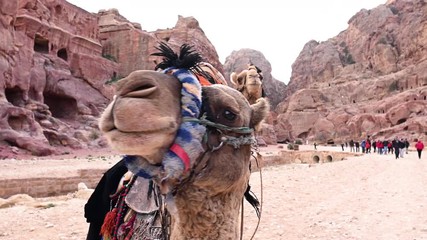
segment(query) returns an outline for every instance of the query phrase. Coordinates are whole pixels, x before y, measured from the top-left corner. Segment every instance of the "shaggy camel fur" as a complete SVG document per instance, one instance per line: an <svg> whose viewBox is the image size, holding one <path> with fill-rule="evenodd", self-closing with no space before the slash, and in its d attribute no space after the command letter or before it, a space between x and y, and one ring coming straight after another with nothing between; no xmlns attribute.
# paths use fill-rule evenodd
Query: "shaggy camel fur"
<svg viewBox="0 0 427 240"><path fill-rule="evenodd" d="M257 99L261 98L263 94L262 85L263 76L259 68L251 64L249 64L247 69L243 70L239 74L232 72L230 76L230 80L237 90L241 92L248 100L250 104L255 103Z"/></svg>
<svg viewBox="0 0 427 240"><path fill-rule="evenodd" d="M268 102L262 98L252 105L237 90L221 85L214 85L202 88L202 110L201 114L206 116L206 120L214 124L206 127L206 141L202 142L205 151L195 162L187 173L175 181L168 181L167 207L171 215L173 224L170 238L175 240L190 239L238 239L240 235L239 228L239 212L250 175L249 165L251 154L251 144L232 144L230 140L248 139L252 133L233 131L233 129L256 129L269 112ZM162 164L162 157L174 141L177 130L182 122L180 111L180 83L173 76L158 72L150 71L136 71L118 82L116 97L103 113L100 120L100 128L113 148L125 154L136 155L157 167ZM159 170L159 176L154 175L153 179L159 181L165 176ZM223 126L220 131L218 126Z"/></svg>

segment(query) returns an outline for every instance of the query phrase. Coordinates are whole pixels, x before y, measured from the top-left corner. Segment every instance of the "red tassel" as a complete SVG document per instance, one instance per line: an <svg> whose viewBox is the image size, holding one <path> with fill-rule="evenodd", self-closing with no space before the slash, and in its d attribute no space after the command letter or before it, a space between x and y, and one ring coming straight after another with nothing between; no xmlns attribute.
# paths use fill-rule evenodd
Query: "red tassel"
<svg viewBox="0 0 427 240"><path fill-rule="evenodd" d="M103 225L102 225L100 233L103 237L103 239L107 240L112 238L113 231L116 224L116 220L117 212L118 212L117 208L114 208L114 209L107 213L104 219Z"/></svg>

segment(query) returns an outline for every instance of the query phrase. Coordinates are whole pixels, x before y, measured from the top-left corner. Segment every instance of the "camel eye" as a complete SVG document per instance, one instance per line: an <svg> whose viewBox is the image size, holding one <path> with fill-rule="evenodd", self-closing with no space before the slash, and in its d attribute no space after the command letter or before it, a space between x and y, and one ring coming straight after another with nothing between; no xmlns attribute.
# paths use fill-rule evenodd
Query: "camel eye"
<svg viewBox="0 0 427 240"><path fill-rule="evenodd" d="M236 114L235 114L232 112L228 110L225 110L223 113L224 118L230 121L232 121L236 119Z"/></svg>

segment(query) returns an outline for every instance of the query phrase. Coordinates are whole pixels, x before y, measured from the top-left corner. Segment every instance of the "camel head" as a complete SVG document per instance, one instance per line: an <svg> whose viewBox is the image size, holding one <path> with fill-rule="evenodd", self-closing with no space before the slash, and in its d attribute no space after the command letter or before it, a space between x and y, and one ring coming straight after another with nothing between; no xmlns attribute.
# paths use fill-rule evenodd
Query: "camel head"
<svg viewBox="0 0 427 240"><path fill-rule="evenodd" d="M99 126L113 148L124 154L133 155L127 162L129 169L137 175L152 178L172 200L167 204L174 222L171 239L230 239L236 239L238 231L239 208L250 177L249 165L252 145L255 141L253 135L269 112L269 104L265 99L261 98L251 105L243 94L233 88L219 84L201 87L197 77L202 71L201 67L195 71L188 71L184 69L194 69L194 60L190 65L184 56L193 56L191 51L181 47L181 56L173 55L169 49L162 45L163 62L157 66L164 71L136 71L118 82L116 96L101 116ZM177 69L174 65L180 65ZM184 67L181 63L186 63Z"/></svg>
<svg viewBox="0 0 427 240"><path fill-rule="evenodd" d="M234 72L230 74L230 79L235 88L239 91L248 99L250 103L255 103L256 99L261 98L263 94L262 85L263 76L261 70L257 67L255 65L249 64L247 69L244 70L238 74Z"/></svg>
<svg viewBox="0 0 427 240"><path fill-rule="evenodd" d="M181 84L172 76L162 73L153 71L142 70L133 72L128 76L117 82L116 87L116 94L113 100L103 112L99 121L99 127L113 149L124 154L141 156L148 160L151 164L156 164L160 163L163 156L175 138L176 132L181 122L180 105L180 92Z"/></svg>

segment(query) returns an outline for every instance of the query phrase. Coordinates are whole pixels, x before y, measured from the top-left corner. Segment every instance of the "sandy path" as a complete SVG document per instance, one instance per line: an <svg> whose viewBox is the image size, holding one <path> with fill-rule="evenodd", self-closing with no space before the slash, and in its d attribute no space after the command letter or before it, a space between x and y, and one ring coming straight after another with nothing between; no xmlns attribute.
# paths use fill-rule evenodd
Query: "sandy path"
<svg viewBox="0 0 427 240"><path fill-rule="evenodd" d="M416 153L412 152L403 159L396 160L391 156L365 156L344 161L311 166L297 165L282 166L266 169L263 176L265 195L263 217L256 239L382 239L386 240L399 239L427 239L427 160L422 161L415 158ZM256 189L255 181L260 178L253 175L253 185Z"/></svg>
<svg viewBox="0 0 427 240"><path fill-rule="evenodd" d="M262 173L264 196L262 219L254 239L293 239L298 240L307 239L392 240L427 239L427 157L424 155L422 160L418 160L415 152L410 152L405 158L396 160L392 155L381 156L377 154L351 158L344 161L314 165L294 164L265 168ZM0 240L37 239L84 239L88 227L83 216L83 207L89 195L80 193L54 198L38 199L34 202L8 208L0 209ZM255 214L249 205L245 205L244 239L249 239L255 229L257 223ZM253 173L251 181L252 188L260 198L260 173Z"/></svg>

